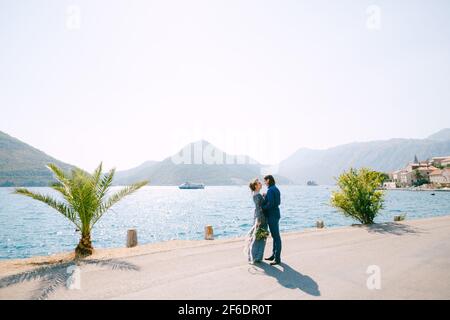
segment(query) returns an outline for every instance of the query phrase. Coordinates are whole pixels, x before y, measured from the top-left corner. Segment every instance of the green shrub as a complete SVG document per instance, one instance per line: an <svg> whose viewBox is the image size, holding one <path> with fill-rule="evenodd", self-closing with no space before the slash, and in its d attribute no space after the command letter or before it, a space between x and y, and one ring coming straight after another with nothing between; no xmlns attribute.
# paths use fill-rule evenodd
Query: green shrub
<svg viewBox="0 0 450 320"><path fill-rule="evenodd" d="M383 174L366 168L358 170L352 168L347 172L342 173L337 180L339 191L332 192L331 205L341 211L344 215L355 219L364 224L372 224L379 210L383 208L384 197L384 193L377 189L381 186L383 179Z"/></svg>

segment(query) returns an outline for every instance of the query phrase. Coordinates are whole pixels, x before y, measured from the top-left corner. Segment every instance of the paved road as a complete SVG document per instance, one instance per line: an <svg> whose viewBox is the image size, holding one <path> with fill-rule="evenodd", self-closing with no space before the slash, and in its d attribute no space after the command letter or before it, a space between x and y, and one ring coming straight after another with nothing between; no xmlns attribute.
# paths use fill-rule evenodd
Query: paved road
<svg viewBox="0 0 450 320"><path fill-rule="evenodd" d="M248 265L242 252L243 240L204 241L205 245L144 254L106 263L93 263L80 266L80 289L67 290L67 278L71 276L66 269L52 267L40 272L44 280L20 281L16 284L10 284L18 278L3 278L0 283L0 299L15 298L26 299L39 297L42 292L47 292L49 299L263 299L450 299L450 216L429 219L377 225L370 228L362 227L351 227L300 232L283 235L283 265L274 267L264 263L256 266ZM270 240L265 254L272 248Z"/></svg>

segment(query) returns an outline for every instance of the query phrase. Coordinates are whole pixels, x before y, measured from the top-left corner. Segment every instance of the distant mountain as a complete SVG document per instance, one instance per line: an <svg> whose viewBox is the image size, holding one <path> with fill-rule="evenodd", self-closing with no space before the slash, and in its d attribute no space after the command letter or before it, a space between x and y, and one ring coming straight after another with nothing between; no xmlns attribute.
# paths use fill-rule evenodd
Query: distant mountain
<svg viewBox="0 0 450 320"><path fill-rule="evenodd" d="M66 170L72 167L68 164L64 163L25 143L0 131L0 186L47 186L54 180L51 171L45 167L49 163L54 163Z"/></svg>
<svg viewBox="0 0 450 320"><path fill-rule="evenodd" d="M447 129L443 129L429 136L427 139L431 140L440 141L450 141L450 128L445 128Z"/></svg>
<svg viewBox="0 0 450 320"><path fill-rule="evenodd" d="M347 144L323 150L317 150L302 148L280 163L279 170L280 175L285 176L294 181L294 183L304 184L309 180L313 180L321 184L331 184L335 182L334 178L344 171L352 167L367 167L380 171L389 172L403 167L408 163L413 161L415 154L420 161L436 156L443 156L450 155L450 139L445 139L449 129L445 129L425 139L393 139L381 141L364 142Z"/></svg>
<svg viewBox="0 0 450 320"><path fill-rule="evenodd" d="M280 163L277 170L273 170L276 179L279 184L297 183L304 184L310 180L322 184L331 184L335 182L334 178L351 167L368 167L380 171L389 172L403 167L417 156L421 160L437 156L445 156L450 155L450 129L444 129L424 139L394 139L379 141L350 143L323 150L318 150L302 148ZM227 154L208 142L202 140L188 145L176 154L161 161L148 161L133 169L117 172L115 178L115 184L127 184L141 180L148 179L151 185L178 185L186 181L201 183L208 185L241 185L256 177L260 177L269 168L246 156L237 156ZM53 180L51 172L45 167L49 163L54 163L67 170L73 166L62 162L27 144L0 131L0 186L46 186ZM199 154L198 149L202 150Z"/></svg>
<svg viewBox="0 0 450 320"><path fill-rule="evenodd" d="M206 141L202 140L190 144L186 146L174 155L159 162L146 162L139 166L129 170L117 172L115 183L122 185L145 179L149 180L151 185L178 185L187 181L197 183L203 183L207 185L238 185L247 184L251 179L261 176L261 170L265 167L254 160L247 156L237 156L227 154ZM288 179L276 176L279 183L291 183Z"/></svg>
<svg viewBox="0 0 450 320"><path fill-rule="evenodd" d="M114 176L115 181L129 181L134 182L140 180L146 180L141 177L147 176L146 175L146 174L150 169L152 166L158 163L158 161L154 161L150 160L151 161L147 161L136 167L128 170L118 171L115 174L115 178Z"/></svg>

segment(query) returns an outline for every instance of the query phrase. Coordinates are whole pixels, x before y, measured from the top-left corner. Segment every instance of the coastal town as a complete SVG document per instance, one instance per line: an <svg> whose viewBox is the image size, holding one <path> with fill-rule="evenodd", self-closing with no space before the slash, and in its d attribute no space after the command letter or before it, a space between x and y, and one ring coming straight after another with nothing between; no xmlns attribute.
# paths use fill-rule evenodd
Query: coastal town
<svg viewBox="0 0 450 320"><path fill-rule="evenodd" d="M414 160L403 168L389 173L389 179L384 183L383 188L390 189L404 188L420 190L450 190L450 156L433 157L429 159L420 161L418 159L415 155Z"/></svg>

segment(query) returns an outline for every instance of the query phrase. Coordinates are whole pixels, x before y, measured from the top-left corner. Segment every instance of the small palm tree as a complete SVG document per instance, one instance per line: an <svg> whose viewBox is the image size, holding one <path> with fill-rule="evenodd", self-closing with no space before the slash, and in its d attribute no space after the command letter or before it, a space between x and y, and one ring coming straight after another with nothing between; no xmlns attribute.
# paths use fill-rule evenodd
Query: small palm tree
<svg viewBox="0 0 450 320"><path fill-rule="evenodd" d="M54 174L58 181L50 186L62 195L63 201L55 199L50 196L36 193L24 188L19 188L15 189L15 193L27 196L44 203L48 205L59 212L71 221L81 233L81 238L75 250L76 256L81 257L91 255L93 251L91 239L91 231L94 225L96 224L106 211L123 198L129 195L148 183L148 181L139 182L126 187L115 193L109 196L108 193L113 181L115 169L110 170L107 174L102 173L102 162L91 175L90 174L78 168L72 169L69 176L54 164L49 164L48 167Z"/></svg>

